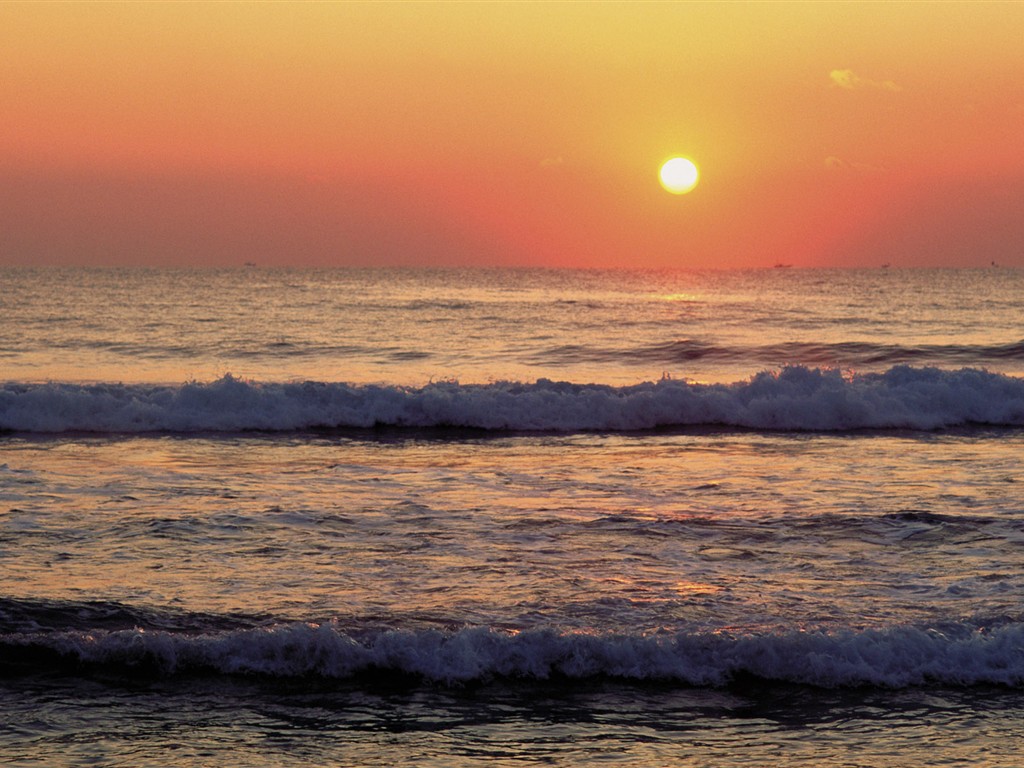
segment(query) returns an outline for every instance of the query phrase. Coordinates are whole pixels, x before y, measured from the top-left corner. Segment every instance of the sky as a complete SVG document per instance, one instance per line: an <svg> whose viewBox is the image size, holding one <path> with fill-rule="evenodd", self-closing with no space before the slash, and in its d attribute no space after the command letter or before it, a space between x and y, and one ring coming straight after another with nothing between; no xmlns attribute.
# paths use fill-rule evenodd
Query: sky
<svg viewBox="0 0 1024 768"><path fill-rule="evenodd" d="M485 266L741 268L771 266L1024 266L1024 3L379 2L353 3L0 3L0 264L106 265ZM679 154L700 166L700 182L689 194L670 195L657 183L660 164Z"/></svg>

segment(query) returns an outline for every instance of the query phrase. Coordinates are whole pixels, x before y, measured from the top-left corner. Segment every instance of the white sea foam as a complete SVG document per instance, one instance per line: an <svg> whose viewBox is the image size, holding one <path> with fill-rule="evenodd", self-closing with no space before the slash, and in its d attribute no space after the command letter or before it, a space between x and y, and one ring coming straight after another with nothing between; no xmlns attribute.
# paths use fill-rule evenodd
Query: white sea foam
<svg viewBox="0 0 1024 768"><path fill-rule="evenodd" d="M179 386L104 384L7 384L0 387L0 430L46 433L74 432L194 432L259 430L286 431L316 428L417 427L458 427L494 430L630 430L693 425L716 425L747 428L822 431L867 428L933 429L968 424L1024 426L1024 379L974 369L946 370L897 366L884 373L847 376L836 370L794 366L729 385L706 385L670 380L620 387L539 380L532 384L504 382L470 386L445 381L417 388L310 382L292 383L258 383L227 376L210 383L189 383Z"/></svg>
<svg viewBox="0 0 1024 768"><path fill-rule="evenodd" d="M142 665L161 674L190 673L239 674L284 677L313 676L342 680L367 671L385 671L448 684L502 678L547 679L556 676L583 678L602 676L634 680L664 680L699 686L722 686L741 676L824 687L1000 684L1015 687L1024 685L1024 625L1015 622L988 631L959 626L942 630L904 627L881 630L733 636L722 634L668 634L650 636L565 634L546 629L512 634L474 627L456 631L384 631L358 640L333 625L293 624L266 629L199 635L131 630L89 634L81 632L6 637L2 643L9 653L14 646L58 655L76 663L110 665L126 670Z"/></svg>

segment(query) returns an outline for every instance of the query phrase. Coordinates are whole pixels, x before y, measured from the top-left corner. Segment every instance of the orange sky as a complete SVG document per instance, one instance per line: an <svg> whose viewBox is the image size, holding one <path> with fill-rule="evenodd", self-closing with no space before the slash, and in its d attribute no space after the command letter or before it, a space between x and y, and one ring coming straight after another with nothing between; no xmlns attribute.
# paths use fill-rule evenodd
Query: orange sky
<svg viewBox="0 0 1024 768"><path fill-rule="evenodd" d="M543 266L666 267L805 265L1024 265L1024 3L537 3L0 3L0 264L411 265L521 264ZM670 196L657 185L658 165L677 152L697 161L701 184L688 195Z"/></svg>

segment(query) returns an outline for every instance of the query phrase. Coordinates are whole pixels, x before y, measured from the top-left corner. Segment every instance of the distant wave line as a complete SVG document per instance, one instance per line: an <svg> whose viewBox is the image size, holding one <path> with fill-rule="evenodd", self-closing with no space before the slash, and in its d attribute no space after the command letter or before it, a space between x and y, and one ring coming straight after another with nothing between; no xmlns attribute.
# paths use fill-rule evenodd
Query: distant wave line
<svg viewBox="0 0 1024 768"><path fill-rule="evenodd" d="M911 346L852 341L835 343L789 342L751 347L735 347L689 339L681 339L650 345L628 348L599 348L573 344L556 346L528 357L531 364L576 364L639 361L661 364L688 363L699 361L751 362L769 365L841 365L851 367L862 365L892 365L917 362L939 365L969 364L974 365L1018 359L1024 362L1024 341L993 345L971 344L958 345L926 344Z"/></svg>

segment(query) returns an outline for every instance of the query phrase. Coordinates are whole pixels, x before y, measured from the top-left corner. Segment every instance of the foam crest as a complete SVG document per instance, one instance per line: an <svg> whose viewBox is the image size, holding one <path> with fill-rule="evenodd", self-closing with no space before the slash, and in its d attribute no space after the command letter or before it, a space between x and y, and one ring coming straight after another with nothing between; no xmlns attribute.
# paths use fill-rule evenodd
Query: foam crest
<svg viewBox="0 0 1024 768"><path fill-rule="evenodd" d="M897 366L884 373L845 376L838 370L792 366L732 384L708 385L669 380L620 387L539 380L534 383L499 382L479 385L440 382L417 388L318 382L276 383L248 382L229 375L216 381L172 386L108 384L7 384L0 387L0 430L42 433L79 432L231 432L253 430L284 431L325 428L413 427L451 427L527 431L633 430L699 425L770 429L827 431L869 428L934 429L969 424L1024 426L1024 379L974 369L946 370Z"/></svg>
<svg viewBox="0 0 1024 768"><path fill-rule="evenodd" d="M124 670L139 669L162 675L206 673L344 679L372 671L406 675L437 683L456 684L494 679L607 678L668 681L697 686L723 686L742 676L821 687L876 686L896 688L932 684L963 686L991 684L1019 687L1024 683L1024 624L1014 623L988 630L956 626L945 630L907 627L880 630L733 636L725 634L686 634L644 636L579 634L540 630L511 634L477 627L454 631L385 631L356 639L334 625L297 624L205 635L188 635L138 629L96 633L75 632L0 636L0 648L7 659L51 667L56 662L77 667L96 665Z"/></svg>

